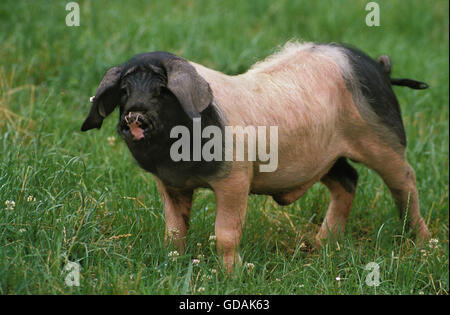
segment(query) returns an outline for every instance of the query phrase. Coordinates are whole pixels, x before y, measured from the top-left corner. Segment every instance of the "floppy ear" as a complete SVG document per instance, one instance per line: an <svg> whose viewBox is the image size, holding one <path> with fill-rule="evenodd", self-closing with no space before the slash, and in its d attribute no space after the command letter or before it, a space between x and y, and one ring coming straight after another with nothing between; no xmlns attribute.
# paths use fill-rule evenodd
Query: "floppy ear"
<svg viewBox="0 0 450 315"><path fill-rule="evenodd" d="M107 117L113 111L120 101L120 91L119 86L121 77L122 67L120 66L116 66L107 71L98 87L95 95L92 100L92 107L87 117L82 126L81 130L86 131L95 128L99 129L102 125L103 119Z"/></svg>
<svg viewBox="0 0 450 315"><path fill-rule="evenodd" d="M167 75L167 87L177 98L186 114L191 118L200 117L200 113L210 105L213 99L213 95L209 85L197 72L194 67L185 60L181 59L172 59L165 64Z"/></svg>

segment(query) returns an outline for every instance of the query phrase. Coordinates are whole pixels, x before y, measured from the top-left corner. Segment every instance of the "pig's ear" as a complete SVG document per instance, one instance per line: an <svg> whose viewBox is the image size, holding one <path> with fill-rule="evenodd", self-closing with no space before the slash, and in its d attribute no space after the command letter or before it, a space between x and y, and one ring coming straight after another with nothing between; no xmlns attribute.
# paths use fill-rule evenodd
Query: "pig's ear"
<svg viewBox="0 0 450 315"><path fill-rule="evenodd" d="M88 115L82 126L81 130L86 131L95 128L99 129L102 125L103 119L107 117L115 108L120 102L120 83L122 70L123 70L121 66L117 66L108 70L104 76L97 89L95 96L91 98L92 106Z"/></svg>
<svg viewBox="0 0 450 315"><path fill-rule="evenodd" d="M185 60L180 58L176 58L168 61L165 65L167 76L167 87L177 98L186 114L191 118L200 117L200 113L210 105L213 100L213 95L209 84L199 75L194 67L190 63Z"/></svg>

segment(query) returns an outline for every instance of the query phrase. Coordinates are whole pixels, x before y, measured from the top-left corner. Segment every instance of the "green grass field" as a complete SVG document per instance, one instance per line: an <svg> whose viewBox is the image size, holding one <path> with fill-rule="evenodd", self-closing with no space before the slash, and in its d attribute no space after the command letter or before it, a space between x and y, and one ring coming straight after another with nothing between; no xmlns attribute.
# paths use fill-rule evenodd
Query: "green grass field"
<svg viewBox="0 0 450 315"><path fill-rule="evenodd" d="M110 1L80 1L80 27L66 27L65 1L1 0L0 5L0 294L448 294L449 288L449 7L448 1L380 1L380 27L368 27L365 23L367 1L268 1L264 0ZM213 193L207 190L196 191L186 253L175 260L168 256L171 249L164 245L164 219L161 201L151 175L140 169L116 134L117 112L105 121L101 130L81 134L80 127L90 108L89 100L106 70L138 53L163 49L229 74L242 73L254 62L270 54L280 45L293 38L309 41L350 43L375 57L385 53L392 57L394 77L408 77L428 82L432 88L424 91L394 88L401 104L408 140L408 159L416 172L422 213L438 245L416 247L413 238L404 227L387 188L374 172L356 164L361 178L345 235L337 242L331 242L319 250L309 246L327 210L329 198L327 190L318 184L292 206L280 207L268 196L250 196L241 249L244 265L237 269L233 277L226 276L220 268L219 259L208 238L214 233L215 203ZM67 286L64 268L69 261L81 265L79 286ZM371 262L379 263L380 286L368 286L365 280L369 273L364 267ZM191 263L200 255L200 264ZM247 262L255 265L251 271L247 267Z"/></svg>

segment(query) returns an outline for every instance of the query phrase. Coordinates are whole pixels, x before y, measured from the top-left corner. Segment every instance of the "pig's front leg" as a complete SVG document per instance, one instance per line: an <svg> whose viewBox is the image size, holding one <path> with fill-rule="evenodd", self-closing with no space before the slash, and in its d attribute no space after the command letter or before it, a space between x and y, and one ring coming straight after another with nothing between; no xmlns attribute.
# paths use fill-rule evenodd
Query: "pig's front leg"
<svg viewBox="0 0 450 315"><path fill-rule="evenodd" d="M216 198L217 208L216 213L215 230L217 245L217 251L222 260L227 271L232 272L235 263L241 264L241 259L239 253L239 246L247 208L247 203L249 191L249 176L245 173L233 174L224 180L213 186Z"/></svg>
<svg viewBox="0 0 450 315"><path fill-rule="evenodd" d="M181 191L168 188L163 183L156 179L158 189L164 204L164 210L166 223L165 240L166 244L174 246L180 253L184 252L186 241L186 236L189 226L190 214L193 192L192 190L185 191Z"/></svg>

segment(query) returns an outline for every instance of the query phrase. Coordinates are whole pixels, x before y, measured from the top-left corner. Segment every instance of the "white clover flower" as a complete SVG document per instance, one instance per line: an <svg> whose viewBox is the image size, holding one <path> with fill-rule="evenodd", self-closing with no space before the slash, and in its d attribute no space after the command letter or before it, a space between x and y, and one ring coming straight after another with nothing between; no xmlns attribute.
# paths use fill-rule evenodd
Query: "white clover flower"
<svg viewBox="0 0 450 315"><path fill-rule="evenodd" d="M171 258L173 259L171 260L175 260L178 256L179 258L179 254L178 251L171 251L170 253L169 251L168 257Z"/></svg>
<svg viewBox="0 0 450 315"><path fill-rule="evenodd" d="M428 256L428 252L424 249L420 250L420 251L423 257L427 257Z"/></svg>
<svg viewBox="0 0 450 315"><path fill-rule="evenodd" d="M217 237L216 239L216 235L210 235L209 239L209 243L211 246L215 244Z"/></svg>
<svg viewBox="0 0 450 315"><path fill-rule="evenodd" d="M200 262L200 260L198 259L193 259L192 261L193 265L198 265Z"/></svg>
<svg viewBox="0 0 450 315"><path fill-rule="evenodd" d="M340 278L339 276L335 278L337 280L335 281L339 281L338 282L342 280L342 278Z"/></svg>
<svg viewBox="0 0 450 315"><path fill-rule="evenodd" d="M438 246L439 240L437 239L430 239L429 242L429 247L432 248L438 248Z"/></svg>
<svg viewBox="0 0 450 315"><path fill-rule="evenodd" d="M6 209L8 210L12 210L10 211L14 210L16 203L15 205L15 201L11 200L6 200L5 205L6 205Z"/></svg>
<svg viewBox="0 0 450 315"><path fill-rule="evenodd" d="M218 273L217 272L217 270L215 269L211 269L211 273L214 274Z"/></svg>
<svg viewBox="0 0 450 315"><path fill-rule="evenodd" d="M197 247L202 247L202 243L199 242L195 245L197 245Z"/></svg>
<svg viewBox="0 0 450 315"><path fill-rule="evenodd" d="M205 292L205 288L203 287L199 287L197 291L198 292L200 293Z"/></svg>
<svg viewBox="0 0 450 315"><path fill-rule="evenodd" d="M116 137L112 136L111 136L107 138L107 140L110 146L114 146L116 142Z"/></svg>
<svg viewBox="0 0 450 315"><path fill-rule="evenodd" d="M254 269L255 265L252 263L246 263L246 267L248 271L252 271Z"/></svg>
<svg viewBox="0 0 450 315"><path fill-rule="evenodd" d="M32 202L36 201L36 198L31 195L29 195L26 200L28 201L26 202Z"/></svg>

